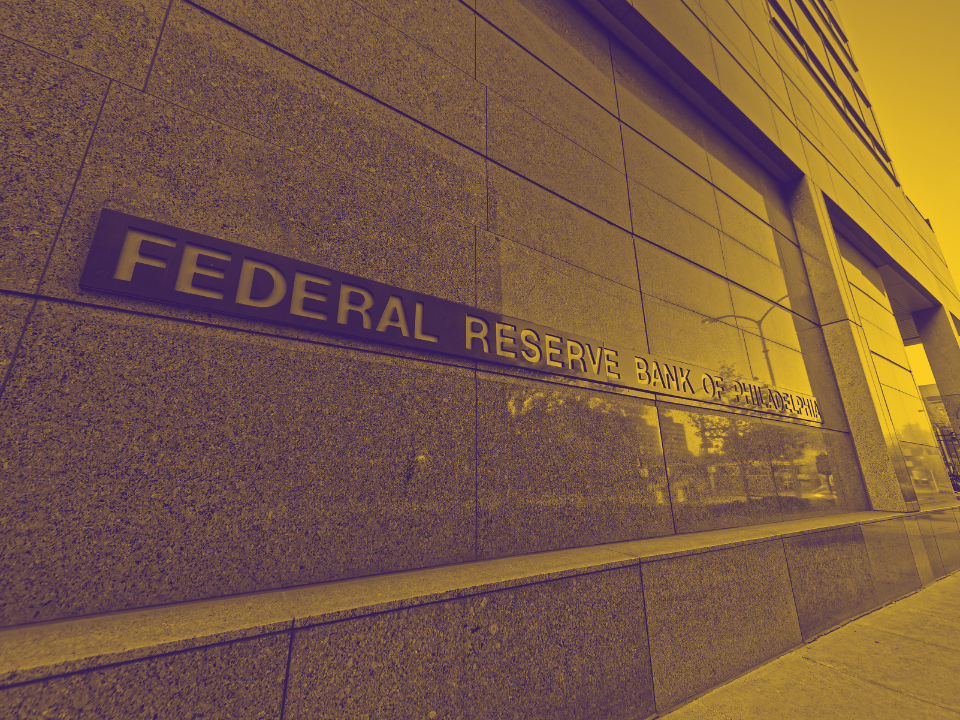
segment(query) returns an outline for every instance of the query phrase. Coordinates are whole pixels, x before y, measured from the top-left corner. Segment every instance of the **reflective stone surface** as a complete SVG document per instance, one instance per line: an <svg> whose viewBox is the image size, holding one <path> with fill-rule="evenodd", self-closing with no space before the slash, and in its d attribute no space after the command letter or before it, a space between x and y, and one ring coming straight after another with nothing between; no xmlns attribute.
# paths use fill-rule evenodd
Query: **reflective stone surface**
<svg viewBox="0 0 960 720"><path fill-rule="evenodd" d="M673 528L656 411L652 403L616 394L480 373L478 391L478 557L492 557L672 534Z"/></svg>
<svg viewBox="0 0 960 720"><path fill-rule="evenodd" d="M638 289L638 283L632 236L628 232L609 223L520 176L496 164L487 163L487 180L488 206L487 227L490 232L569 263L597 275L608 278L633 289Z"/></svg>
<svg viewBox="0 0 960 720"><path fill-rule="evenodd" d="M660 423L674 515L677 532L690 532L801 518L864 508L862 483L855 461L851 462L850 450L839 441L838 434L814 428L758 419L742 415L659 404Z"/></svg>
<svg viewBox="0 0 960 720"><path fill-rule="evenodd" d="M953 510L943 510L927 514L933 528L945 575L960 569L960 532L958 528L955 514Z"/></svg>
<svg viewBox="0 0 960 720"><path fill-rule="evenodd" d="M483 201L486 191L482 159L462 145L429 128L444 127L445 120L431 115L426 126L398 113L369 97L262 41L190 5L178 2L171 10L148 89L150 93L273 144L346 171L403 194L417 202L476 221L485 216ZM449 106L433 110L451 122L463 122L464 133L452 136L475 148L483 146L483 127L469 105L458 113L454 100ZM471 18L469 36L472 43L474 32ZM447 27L456 25L456 18L449 18ZM474 61L471 51L468 61L472 72Z"/></svg>
<svg viewBox="0 0 960 720"><path fill-rule="evenodd" d="M611 165L623 170L623 150L617 118L495 28L479 18L477 24L477 78L492 90L514 103L539 120Z"/></svg>
<svg viewBox="0 0 960 720"><path fill-rule="evenodd" d="M704 690L784 652L799 643L801 638L783 550L779 540L652 562L643 564L643 585L657 706L661 712Z"/></svg>
<svg viewBox="0 0 960 720"><path fill-rule="evenodd" d="M523 245L478 230L478 246L479 266L477 292L478 307L572 333L643 352L647 346L640 292Z"/></svg>
<svg viewBox="0 0 960 720"><path fill-rule="evenodd" d="M887 521L865 524L860 527L863 536L873 577L877 604L890 602L921 588L921 581L903 520L895 518Z"/></svg>
<svg viewBox="0 0 960 720"><path fill-rule="evenodd" d="M321 625L298 631L293 644L285 718L508 718L569 719L593 717L648 717L654 709L639 569L629 567Z"/></svg>
<svg viewBox="0 0 960 720"><path fill-rule="evenodd" d="M641 292L650 295L706 316L708 315L734 325L730 317L735 312L730 297L730 284L727 280L651 243L638 239L635 241Z"/></svg>
<svg viewBox="0 0 960 720"><path fill-rule="evenodd" d="M489 158L623 228L630 228L630 212L627 194L627 183L622 170L599 158L513 103L490 90L487 99L487 153Z"/></svg>
<svg viewBox="0 0 960 720"><path fill-rule="evenodd" d="M900 448L908 472L921 508L932 505L934 506L955 500L955 495L944 465L942 457L938 448L907 442L900 442Z"/></svg>
<svg viewBox="0 0 960 720"><path fill-rule="evenodd" d="M0 567L6 601L0 608L0 624L17 624L261 590L474 559L475 379L469 370L80 306L46 302L35 309L0 404L5 480L0 534L9 539Z"/></svg>
<svg viewBox="0 0 960 720"><path fill-rule="evenodd" d="M574 0L475 0L477 13L498 28L507 36L517 42L565 79L612 113L617 113L620 77L614 87L610 45L606 32L591 20L585 10ZM624 100L621 94L619 101L622 109Z"/></svg>
<svg viewBox="0 0 960 720"><path fill-rule="evenodd" d="M873 575L863 536L859 526L852 526L788 538L783 541L787 559L799 623L804 639L809 639L835 626L845 620L866 612L879 604L874 587Z"/></svg>
<svg viewBox="0 0 960 720"><path fill-rule="evenodd" d="M686 361L707 368L717 368L733 376L749 377L749 365L742 331L727 322L716 322L708 317L645 294L643 300L650 353L662 355L668 358L682 358Z"/></svg>
<svg viewBox="0 0 960 720"><path fill-rule="evenodd" d="M904 525L910 544L913 557L922 585L926 586L933 582L934 579L930 561L919 525L917 517L905 517L903 520Z"/></svg>
<svg viewBox="0 0 960 720"><path fill-rule="evenodd" d="M916 520L925 553L928 560L933 580L938 579L944 575L944 567L940 555L933 523L929 513L916 517Z"/></svg>

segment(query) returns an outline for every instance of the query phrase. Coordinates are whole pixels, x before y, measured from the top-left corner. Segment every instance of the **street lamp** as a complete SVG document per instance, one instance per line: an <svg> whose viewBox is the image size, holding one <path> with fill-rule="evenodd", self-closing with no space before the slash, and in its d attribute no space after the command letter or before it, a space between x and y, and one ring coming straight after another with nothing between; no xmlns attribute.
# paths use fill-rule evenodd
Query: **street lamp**
<svg viewBox="0 0 960 720"><path fill-rule="evenodd" d="M762 328L762 324L771 312L778 307L781 301L788 298L788 295L784 295L776 301L758 320L749 317L736 314L730 314L713 318L706 318L701 321L704 324L717 322L727 318L737 318L749 321L756 324L761 343L762 349L769 372L771 386L776 386L775 376L770 359L768 346Z"/></svg>

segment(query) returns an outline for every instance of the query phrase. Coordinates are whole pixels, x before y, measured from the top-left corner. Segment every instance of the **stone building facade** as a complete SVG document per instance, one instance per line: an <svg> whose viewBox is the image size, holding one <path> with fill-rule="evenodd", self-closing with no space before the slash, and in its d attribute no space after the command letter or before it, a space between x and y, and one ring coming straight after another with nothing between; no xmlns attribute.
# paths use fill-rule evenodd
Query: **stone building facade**
<svg viewBox="0 0 960 720"><path fill-rule="evenodd" d="M4 203L0 212L0 419L3 488L0 629L0 707L5 717L456 718L643 718L655 716L854 617L960 568L958 505L903 347L923 343L948 423L960 432L960 300L934 232L901 189L832 0L15 0L0 7Z"/></svg>

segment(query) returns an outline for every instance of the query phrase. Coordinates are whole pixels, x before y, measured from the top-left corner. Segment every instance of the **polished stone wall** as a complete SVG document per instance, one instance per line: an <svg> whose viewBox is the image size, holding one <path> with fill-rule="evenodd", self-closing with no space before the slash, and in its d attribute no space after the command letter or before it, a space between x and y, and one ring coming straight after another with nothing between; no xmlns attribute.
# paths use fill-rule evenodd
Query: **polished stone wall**
<svg viewBox="0 0 960 720"><path fill-rule="evenodd" d="M161 0L62 3L10 2L0 7L0 131L5 147L0 220L1 627L0 707L10 716L172 717L192 712L258 717L642 717L665 710L854 616L960 569L960 538L955 510L848 520L869 509L909 509L891 470L876 463L885 441L863 374L854 336L842 337L853 291L841 273L827 200L894 254L906 272L946 304L953 290L930 228L861 153L772 33L761 1L601 3L548 0L299 1ZM817 397L825 422L819 427L513 368L85 290L77 284L101 208L110 208L414 291ZM721 91L743 122L726 122L675 74L685 62ZM672 68L633 42L652 28L673 45ZM758 157L773 143L783 163Z"/></svg>
<svg viewBox="0 0 960 720"><path fill-rule="evenodd" d="M6 480L3 625L16 624L505 556L867 509L801 253L781 184L573 2L389 3L184 3L115 4L110 13L8 5L1 23L12 196L5 202L3 276L5 374L2 398ZM406 288L725 372L729 376L817 395L824 409L825 429L661 403L649 394L620 390L79 289L78 280L100 209L109 207ZM121 24L131 40L119 44L112 28Z"/></svg>
<svg viewBox="0 0 960 720"><path fill-rule="evenodd" d="M914 514L865 512L531 554L190 603L185 603L0 630L0 712L6 717L191 717L199 713L244 718L424 717L429 718L565 718L604 717L638 720L660 714L851 619L911 593L960 566L957 510Z"/></svg>

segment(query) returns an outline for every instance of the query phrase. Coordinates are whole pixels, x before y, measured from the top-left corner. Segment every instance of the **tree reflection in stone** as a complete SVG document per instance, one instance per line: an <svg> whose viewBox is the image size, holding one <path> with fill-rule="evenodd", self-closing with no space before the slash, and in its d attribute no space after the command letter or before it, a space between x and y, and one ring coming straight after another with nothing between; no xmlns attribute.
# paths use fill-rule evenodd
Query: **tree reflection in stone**
<svg viewBox="0 0 960 720"><path fill-rule="evenodd" d="M838 508L834 488L817 480L816 459L819 454L832 455L823 430L753 417L749 415L663 405L661 409L661 426L673 509L678 533L754 524L836 512Z"/></svg>

